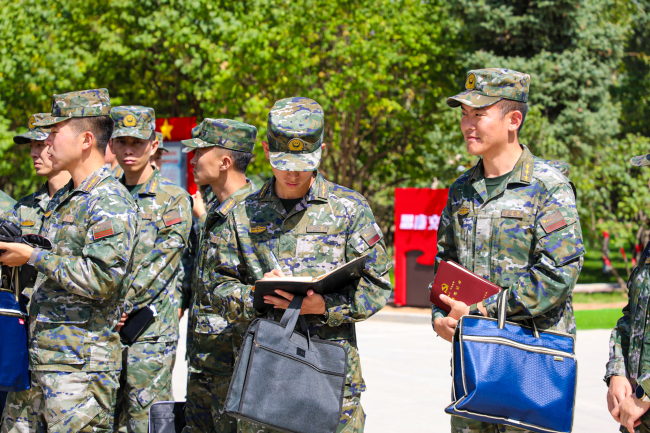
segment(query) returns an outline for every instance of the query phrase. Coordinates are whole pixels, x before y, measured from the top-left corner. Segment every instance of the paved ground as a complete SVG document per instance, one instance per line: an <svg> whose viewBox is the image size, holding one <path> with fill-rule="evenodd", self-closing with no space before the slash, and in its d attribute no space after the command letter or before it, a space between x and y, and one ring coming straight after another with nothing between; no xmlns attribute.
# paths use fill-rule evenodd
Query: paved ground
<svg viewBox="0 0 650 433"><path fill-rule="evenodd" d="M427 318L414 314L393 314L386 312L356 326L364 376L368 389L362 396L362 403L367 415L366 431L370 433L407 432L449 432L449 418L443 410L450 402L451 379L450 374L450 345L434 335ZM605 401L606 388L602 380L608 353L609 330L579 331L577 341L577 352L579 363L579 374L574 433L618 432L618 426L607 411ZM174 394L177 401L184 400L187 365L183 362L178 362L174 371ZM184 360L184 338L179 347L178 360ZM185 336L186 320L183 319L181 335Z"/></svg>

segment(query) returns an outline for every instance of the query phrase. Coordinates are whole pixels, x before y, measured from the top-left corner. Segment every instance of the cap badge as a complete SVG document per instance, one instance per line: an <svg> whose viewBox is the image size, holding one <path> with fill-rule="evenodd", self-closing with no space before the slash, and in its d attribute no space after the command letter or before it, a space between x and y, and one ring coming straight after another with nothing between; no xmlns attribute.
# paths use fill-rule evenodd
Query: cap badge
<svg viewBox="0 0 650 433"><path fill-rule="evenodd" d="M34 115L32 115L29 120L29 129L34 129L35 127L35 120L36 120Z"/></svg>
<svg viewBox="0 0 650 433"><path fill-rule="evenodd" d="M125 117L123 122L126 127L132 127L136 125L136 117L131 114L130 114Z"/></svg>
<svg viewBox="0 0 650 433"><path fill-rule="evenodd" d="M297 139L293 139L288 142L288 149L291 151L303 151L304 149L304 144L301 140Z"/></svg>
<svg viewBox="0 0 650 433"><path fill-rule="evenodd" d="M470 73L467 78L466 85L466 89L471 90L472 90L475 88L476 82L476 77L474 73Z"/></svg>

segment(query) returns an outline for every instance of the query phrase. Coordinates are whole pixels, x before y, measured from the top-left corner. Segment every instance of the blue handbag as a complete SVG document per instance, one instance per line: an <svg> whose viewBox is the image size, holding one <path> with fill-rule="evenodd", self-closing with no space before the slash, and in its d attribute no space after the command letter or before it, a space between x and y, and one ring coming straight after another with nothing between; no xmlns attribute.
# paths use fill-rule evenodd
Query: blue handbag
<svg viewBox="0 0 650 433"><path fill-rule="evenodd" d="M2 284L0 288L0 329L3 336L0 340L0 391L13 392L26 390L30 388L28 345L26 322L27 317L26 308L19 295L19 274L18 269L13 267L10 273L7 267L3 266L0 269L0 280Z"/></svg>
<svg viewBox="0 0 650 433"><path fill-rule="evenodd" d="M502 291L498 301L498 319L476 316L463 316L458 323L452 343L452 404L445 409L447 413L483 422L508 425L543 433L572 431L577 378L577 361L575 355L575 341L573 335L551 331L538 332L534 323L529 327L506 321L506 291Z"/></svg>

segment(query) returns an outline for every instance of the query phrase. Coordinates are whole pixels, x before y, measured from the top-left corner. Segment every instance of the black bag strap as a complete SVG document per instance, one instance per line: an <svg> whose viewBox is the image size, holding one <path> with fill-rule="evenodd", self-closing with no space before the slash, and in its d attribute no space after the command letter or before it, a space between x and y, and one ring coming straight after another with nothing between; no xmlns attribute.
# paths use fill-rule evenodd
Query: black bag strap
<svg viewBox="0 0 650 433"><path fill-rule="evenodd" d="M497 303L498 309L498 329L504 329L506 320L507 300L507 290L502 290L499 295ZM533 332L533 336L536 338L540 338L539 332L535 323L532 317L529 321L531 325Z"/></svg>
<svg viewBox="0 0 650 433"><path fill-rule="evenodd" d="M308 349L310 349L310 337L307 323L304 317L300 315L303 298L303 296L294 296L282 317L280 323L286 327L284 334L283 336L289 340L295 329L296 325L299 321L303 332L307 336Z"/></svg>

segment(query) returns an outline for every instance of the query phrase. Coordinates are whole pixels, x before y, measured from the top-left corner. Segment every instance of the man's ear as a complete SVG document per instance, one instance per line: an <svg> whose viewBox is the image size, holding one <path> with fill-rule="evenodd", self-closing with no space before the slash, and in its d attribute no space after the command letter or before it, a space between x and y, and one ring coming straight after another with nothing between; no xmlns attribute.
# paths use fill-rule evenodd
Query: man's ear
<svg viewBox="0 0 650 433"><path fill-rule="evenodd" d="M232 159L229 155L226 154L221 156L222 165L221 165L220 169L221 171L225 171L229 169L233 164L233 160Z"/></svg>
<svg viewBox="0 0 650 433"><path fill-rule="evenodd" d="M87 150L91 148L95 140L94 134L90 131L84 131L86 132L82 132L79 136L80 141L81 139L82 150Z"/></svg>
<svg viewBox="0 0 650 433"><path fill-rule="evenodd" d="M523 116L521 112L517 110L515 110L508 113L509 119L508 125L508 129L510 132L514 132L518 131L518 130L521 125L523 120Z"/></svg>
<svg viewBox="0 0 650 433"><path fill-rule="evenodd" d="M262 146L264 150L265 155L267 160L270 160L269 145L266 141L262 140Z"/></svg>
<svg viewBox="0 0 650 433"><path fill-rule="evenodd" d="M154 139L152 142L152 147L150 155L151 156L155 155L155 154L158 149L159 145L159 141L158 139Z"/></svg>

